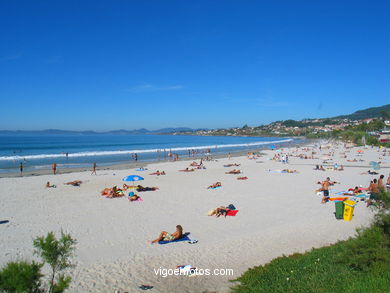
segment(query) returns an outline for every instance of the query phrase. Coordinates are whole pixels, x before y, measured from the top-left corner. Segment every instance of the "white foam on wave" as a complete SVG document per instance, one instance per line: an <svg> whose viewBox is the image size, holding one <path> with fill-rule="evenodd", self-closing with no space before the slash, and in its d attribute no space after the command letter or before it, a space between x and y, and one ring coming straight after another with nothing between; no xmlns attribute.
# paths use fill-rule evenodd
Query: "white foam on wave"
<svg viewBox="0 0 390 293"><path fill-rule="evenodd" d="M247 143L235 144L210 145L202 146L198 146L180 147L163 149L154 149L132 150L126 150L104 151L81 152L75 153L69 153L68 158L86 157L101 156L118 155L149 153L155 153L159 151L182 151L193 150L222 148L254 146L270 144L275 144L289 142L293 141L293 139L283 139L285 140L273 141L268 141ZM29 160L39 159L64 158L66 155L62 153L60 154L43 154L20 156L1 156L0 159L2 161Z"/></svg>

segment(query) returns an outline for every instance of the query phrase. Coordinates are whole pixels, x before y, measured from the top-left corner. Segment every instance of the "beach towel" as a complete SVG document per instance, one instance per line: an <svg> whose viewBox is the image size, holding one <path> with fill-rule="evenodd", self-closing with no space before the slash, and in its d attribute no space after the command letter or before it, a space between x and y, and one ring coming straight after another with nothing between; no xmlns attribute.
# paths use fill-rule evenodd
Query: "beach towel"
<svg viewBox="0 0 390 293"><path fill-rule="evenodd" d="M223 187L221 186L218 186L214 187L210 187L207 189L215 189Z"/></svg>
<svg viewBox="0 0 390 293"><path fill-rule="evenodd" d="M176 240L170 241L164 241L164 240L157 242L162 245L164 244L173 243L187 241L192 241L188 236L188 234L184 234L182 238Z"/></svg>
<svg viewBox="0 0 390 293"><path fill-rule="evenodd" d="M335 197L333 198L329 198L329 201L343 201L349 198L347 197Z"/></svg>
<svg viewBox="0 0 390 293"><path fill-rule="evenodd" d="M135 169L135 171L145 171L149 169L146 168L137 168L139 169Z"/></svg>
<svg viewBox="0 0 390 293"><path fill-rule="evenodd" d="M226 215L227 216L236 216L236 214L237 214L239 210L229 210Z"/></svg>

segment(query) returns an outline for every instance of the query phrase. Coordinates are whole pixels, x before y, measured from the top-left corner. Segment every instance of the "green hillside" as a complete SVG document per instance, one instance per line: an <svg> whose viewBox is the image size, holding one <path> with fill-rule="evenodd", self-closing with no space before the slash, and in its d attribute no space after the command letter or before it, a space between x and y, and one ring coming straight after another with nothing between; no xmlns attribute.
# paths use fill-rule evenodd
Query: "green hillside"
<svg viewBox="0 0 390 293"><path fill-rule="evenodd" d="M333 118L336 119L345 119L358 120L370 118L382 117L385 111L389 116L390 114L390 104L388 104L380 107L374 107L362 110L360 110L348 115L343 115L335 117Z"/></svg>

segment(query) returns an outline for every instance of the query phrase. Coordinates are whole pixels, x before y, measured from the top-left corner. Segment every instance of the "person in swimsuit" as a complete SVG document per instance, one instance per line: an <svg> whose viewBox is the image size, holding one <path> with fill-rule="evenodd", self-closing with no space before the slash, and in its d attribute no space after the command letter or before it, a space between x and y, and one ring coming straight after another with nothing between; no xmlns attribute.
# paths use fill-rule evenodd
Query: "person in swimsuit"
<svg viewBox="0 0 390 293"><path fill-rule="evenodd" d="M169 233L165 231L162 231L157 239L150 241L151 244L158 243L156 242L163 241L173 241L182 238L183 234L183 229L181 225L177 225L176 227L176 231L173 233Z"/></svg>
<svg viewBox="0 0 390 293"><path fill-rule="evenodd" d="M370 191L370 196L367 202L367 207L371 205L373 200L379 200L378 195L380 192L380 190L378 186L378 182L377 179L374 179L374 180L370 182L370 184L368 188L369 193Z"/></svg>
<svg viewBox="0 0 390 293"><path fill-rule="evenodd" d="M96 173L96 163L93 163L93 166L91 175L96 174L94 175L98 175Z"/></svg>
<svg viewBox="0 0 390 293"><path fill-rule="evenodd" d="M321 203L325 203L329 201L329 187L331 184L330 179L328 176L327 179L321 183L321 189L320 189L323 193L323 197Z"/></svg>
<svg viewBox="0 0 390 293"><path fill-rule="evenodd" d="M53 174L56 175L57 165L58 164L54 163L52 165Z"/></svg>
<svg viewBox="0 0 390 293"><path fill-rule="evenodd" d="M23 174L23 164L21 161L20 166L20 171L22 177Z"/></svg>

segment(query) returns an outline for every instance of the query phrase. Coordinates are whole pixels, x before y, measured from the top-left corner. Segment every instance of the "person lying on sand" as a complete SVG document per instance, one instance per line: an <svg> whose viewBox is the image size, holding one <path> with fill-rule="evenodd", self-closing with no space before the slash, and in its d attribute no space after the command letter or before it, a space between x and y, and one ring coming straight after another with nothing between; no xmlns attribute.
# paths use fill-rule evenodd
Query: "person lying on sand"
<svg viewBox="0 0 390 293"><path fill-rule="evenodd" d="M173 241L182 238L183 234L183 229L181 225L177 225L176 227L176 231L173 233L169 233L165 231L162 231L156 240L148 241L152 244L154 244L160 241Z"/></svg>
<svg viewBox="0 0 390 293"><path fill-rule="evenodd" d="M82 182L83 181L77 180L75 180L70 182L64 183L65 185L80 186Z"/></svg>
<svg viewBox="0 0 390 293"><path fill-rule="evenodd" d="M217 208L212 210L208 213L208 216L212 216L221 217L219 216L224 215L224 217L226 217L228 212L229 210L230 212L230 209L226 207L222 206L221 206Z"/></svg>
<svg viewBox="0 0 390 293"><path fill-rule="evenodd" d="M368 174L371 175L376 175L380 174L374 171L368 170L367 172L359 173L362 175Z"/></svg>
<svg viewBox="0 0 390 293"><path fill-rule="evenodd" d="M300 173L296 170L288 169L283 169L282 172L287 173Z"/></svg>
<svg viewBox="0 0 390 293"><path fill-rule="evenodd" d="M159 176L162 175L166 175L165 171L161 171L161 173L158 169L156 172L148 174L151 175L155 175Z"/></svg>
<svg viewBox="0 0 390 293"><path fill-rule="evenodd" d="M208 187L207 189L211 189L223 186L221 184L221 182L217 182L213 184Z"/></svg>
<svg viewBox="0 0 390 293"><path fill-rule="evenodd" d="M246 180L249 178L245 176L243 177L237 177L237 180Z"/></svg>
<svg viewBox="0 0 390 293"><path fill-rule="evenodd" d="M52 184L54 185L50 185L50 184L49 180L46 184L46 188L56 188L56 185Z"/></svg>
<svg viewBox="0 0 390 293"><path fill-rule="evenodd" d="M223 166L225 167L231 167L236 166L240 166L240 164L235 163L233 164L229 164Z"/></svg>
<svg viewBox="0 0 390 293"><path fill-rule="evenodd" d="M129 201L137 201L139 198L140 197L133 192L130 192L128 198Z"/></svg>
<svg viewBox="0 0 390 293"><path fill-rule="evenodd" d="M183 170L178 170L181 172L192 172L196 170L192 168L193 169L189 169L187 166L187 168Z"/></svg>
<svg viewBox="0 0 390 293"><path fill-rule="evenodd" d="M358 194L362 193L361 187L360 189L357 185L355 188L351 189L349 189L349 192L346 192L342 194L345 195L351 195L351 191L353 195L354 193L355 195Z"/></svg>
<svg viewBox="0 0 390 293"><path fill-rule="evenodd" d="M199 164L198 166L198 163L194 161L189 165L195 167L197 167L201 165Z"/></svg>
<svg viewBox="0 0 390 293"><path fill-rule="evenodd" d="M124 196L124 193L122 189L117 188L117 186L112 187L114 188L106 188L101 191L101 195L106 197L109 198L121 197Z"/></svg>
<svg viewBox="0 0 390 293"><path fill-rule="evenodd" d="M235 170L228 171L230 172L225 172L225 174L239 174L242 172L239 170L233 169Z"/></svg>
<svg viewBox="0 0 390 293"><path fill-rule="evenodd" d="M137 185L136 189L138 192L151 191L155 191L159 189L158 187L144 187L141 185Z"/></svg>
<svg viewBox="0 0 390 293"><path fill-rule="evenodd" d="M350 162L358 162L358 160L357 159L353 159L353 160L348 159L347 161Z"/></svg>
<svg viewBox="0 0 390 293"><path fill-rule="evenodd" d="M122 188L125 192L127 189L135 188L135 187L131 185L123 184Z"/></svg>

